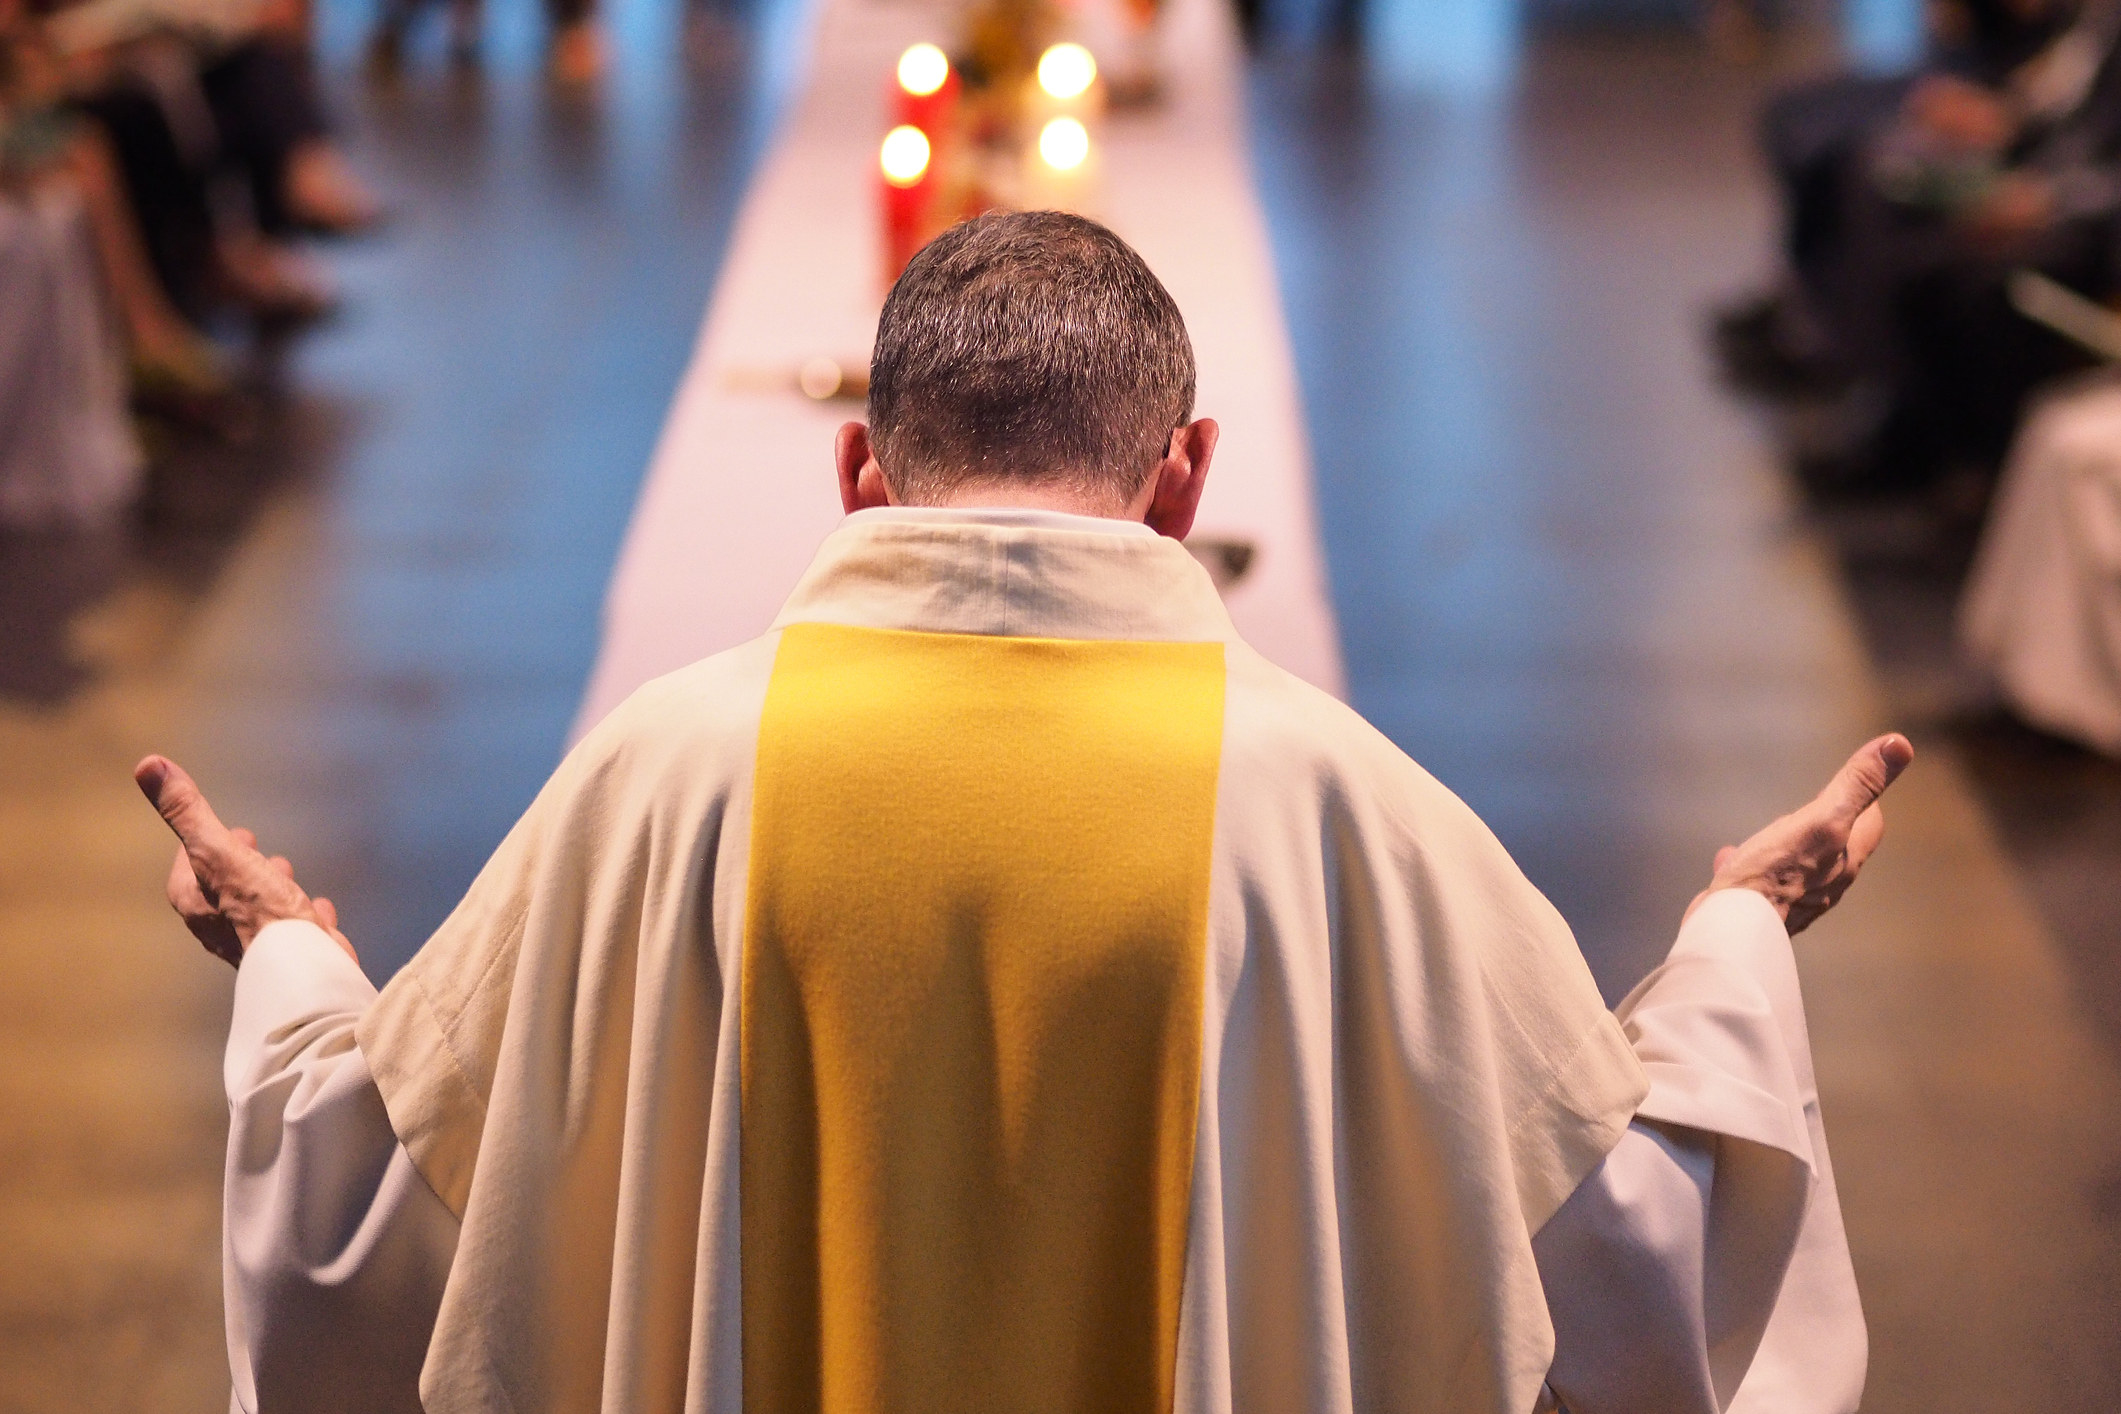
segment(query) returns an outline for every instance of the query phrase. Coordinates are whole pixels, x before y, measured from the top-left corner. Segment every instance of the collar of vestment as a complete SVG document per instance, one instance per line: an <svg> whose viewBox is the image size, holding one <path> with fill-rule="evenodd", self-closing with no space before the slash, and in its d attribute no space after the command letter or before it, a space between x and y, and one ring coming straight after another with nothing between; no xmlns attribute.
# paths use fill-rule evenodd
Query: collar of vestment
<svg viewBox="0 0 2121 1414"><path fill-rule="evenodd" d="M1141 523L1039 510L891 507L856 512L828 537L774 623L775 629L806 621L913 631L1031 637L1157 641L1236 641L1237 634L1209 575L1180 542L1155 533Z"/></svg>

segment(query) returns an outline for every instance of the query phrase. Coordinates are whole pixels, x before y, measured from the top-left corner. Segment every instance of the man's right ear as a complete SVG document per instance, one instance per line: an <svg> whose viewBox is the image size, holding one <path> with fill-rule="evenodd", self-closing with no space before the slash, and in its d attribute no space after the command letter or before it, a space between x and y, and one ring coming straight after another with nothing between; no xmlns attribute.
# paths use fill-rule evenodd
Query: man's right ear
<svg viewBox="0 0 2121 1414"><path fill-rule="evenodd" d="M835 447L835 462L843 509L848 515L860 510L886 506L894 503L880 466L875 459L865 423L849 421L838 430Z"/></svg>
<svg viewBox="0 0 2121 1414"><path fill-rule="evenodd" d="M1174 431L1168 443L1166 456L1153 474L1149 502L1142 515L1147 525L1161 535L1181 540L1190 532L1206 482L1207 473L1220 435L1217 422L1204 418L1187 423Z"/></svg>

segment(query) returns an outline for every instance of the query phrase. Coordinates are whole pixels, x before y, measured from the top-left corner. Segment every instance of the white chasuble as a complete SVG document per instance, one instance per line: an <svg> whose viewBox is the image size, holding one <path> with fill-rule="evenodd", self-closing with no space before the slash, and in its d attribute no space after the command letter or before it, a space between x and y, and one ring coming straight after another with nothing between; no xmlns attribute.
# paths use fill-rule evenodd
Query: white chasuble
<svg viewBox="0 0 2121 1414"><path fill-rule="evenodd" d="M1237 639L1206 575L1181 545L1119 523L968 512L858 513L834 534L768 636L645 686L574 749L448 922L362 1016L357 1036L399 1141L461 1225L420 1383L427 1410L890 1414L1010 1411L1527 1411L1537 1402L1555 1348L1531 1238L1628 1129L1646 1079L1562 922L1471 812L1346 707L1269 664Z"/></svg>

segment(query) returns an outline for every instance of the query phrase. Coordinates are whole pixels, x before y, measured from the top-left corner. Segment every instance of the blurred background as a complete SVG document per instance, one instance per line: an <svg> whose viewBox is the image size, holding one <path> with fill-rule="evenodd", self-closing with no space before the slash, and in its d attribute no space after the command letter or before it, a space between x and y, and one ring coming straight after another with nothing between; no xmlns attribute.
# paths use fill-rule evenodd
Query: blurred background
<svg viewBox="0 0 2121 1414"><path fill-rule="evenodd" d="M1614 999L1658 957L1716 848L1800 802L1868 732L1896 726L1918 743L1885 851L1847 907L1800 943L1827 1117L1873 1339L1869 1410L2006 1411L2111 1406L2121 1387L2121 471L2121 149L2121 5L2086 0L1245 0L1247 133L1307 421L1327 572L1352 702L1483 815L1572 924ZM127 776L143 751L168 751L337 905L379 982L438 924L563 751L597 648L606 585L751 177L805 75L805 0L0 0L0 1411L224 1409L218 1258L227 972L198 952L159 900L171 845Z"/></svg>

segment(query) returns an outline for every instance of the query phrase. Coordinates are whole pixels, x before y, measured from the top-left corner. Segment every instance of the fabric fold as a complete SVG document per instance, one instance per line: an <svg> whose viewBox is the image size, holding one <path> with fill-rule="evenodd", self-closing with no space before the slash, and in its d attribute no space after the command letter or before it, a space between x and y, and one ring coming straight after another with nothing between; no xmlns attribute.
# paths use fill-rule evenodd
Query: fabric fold
<svg viewBox="0 0 2121 1414"><path fill-rule="evenodd" d="M1706 1137L1714 1160L1703 1260L1703 1331L1718 1408L1745 1411L1853 1409L1862 1389L1866 1341L1819 1108L1802 997L1792 948L1782 919L1764 897L1747 889L1726 889L1708 895L1686 921L1667 959L1615 1009L1651 1082L1637 1119Z"/></svg>
<svg viewBox="0 0 2121 1414"><path fill-rule="evenodd" d="M303 1410L323 1414L418 1414L417 1377L455 1246L456 1223L398 1144L354 1031L377 993L336 941L313 924L289 919L260 930L240 966L225 1071L230 1107L223 1222L224 1303L234 1410Z"/></svg>
<svg viewBox="0 0 2121 1414"><path fill-rule="evenodd" d="M1520 1413L1536 1400L1554 1345L1531 1246L1533 1231L1625 1131L1645 1081L1563 921L1470 810L1343 704L1270 664L1237 640L1210 577L1180 543L1115 526L1034 523L1024 518L854 516L827 540L770 634L646 686L593 729L562 765L449 920L373 1005L359 1028L394 1128L464 1224L420 1383L428 1414L580 1408L734 1414L753 1405L746 1372L741 1057L758 1053L743 1032L742 983L762 721L780 647L798 625L1058 642L1018 650L1057 693L1075 641L1221 646L1221 708L1186 708L1167 692L1128 705L1101 733L1168 728L1167 712L1220 710L1200 1010L1191 1183L1182 1147L1156 1151L1185 1236L1170 1384L1180 1414L1274 1407L1306 1414ZM1088 751L995 804L1008 827L1034 823L1083 777L1169 790L1168 760ZM860 949L877 941L856 923L878 892L826 864L806 869L830 946ZM865 761L893 721L828 713L816 742L828 758ZM984 952L989 907L946 909L987 987L1003 974ZM1035 1020L1076 995L1058 956L1034 968ZM1145 813L1111 832L1134 847L1173 847ZM966 668L953 689L1002 707L995 675ZM867 811L843 850L890 849ZM909 797L925 780L923 763L895 756ZM1068 867L1093 872L1120 859L1094 850ZM1131 1074L1117 1046L1107 1078Z"/></svg>

